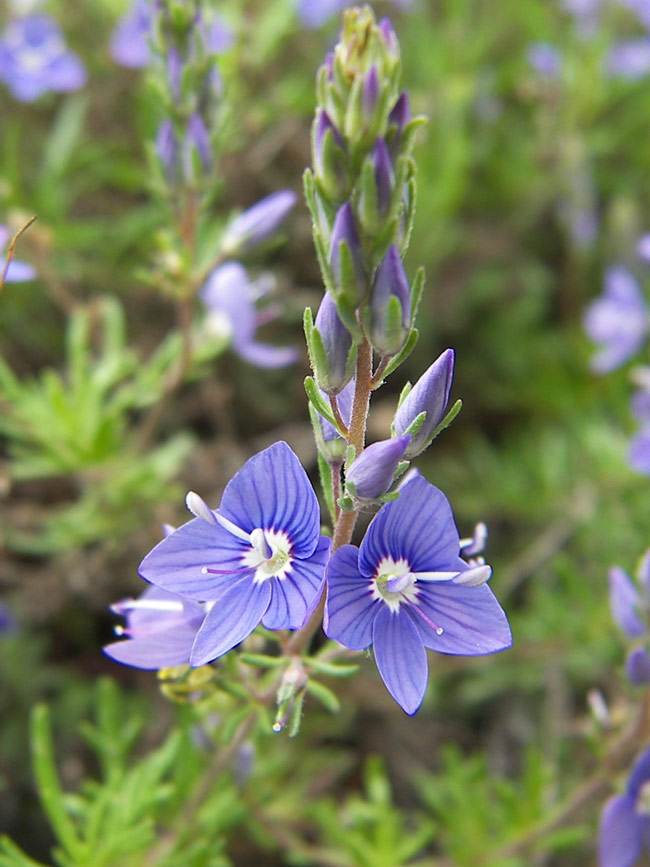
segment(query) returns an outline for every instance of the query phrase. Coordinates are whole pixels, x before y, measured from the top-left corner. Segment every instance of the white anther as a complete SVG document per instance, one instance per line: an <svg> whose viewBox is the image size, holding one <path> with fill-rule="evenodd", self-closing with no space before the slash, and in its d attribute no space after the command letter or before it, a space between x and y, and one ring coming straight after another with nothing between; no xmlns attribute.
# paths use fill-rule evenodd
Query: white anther
<svg viewBox="0 0 650 867"><path fill-rule="evenodd" d="M187 509L196 517L200 518L209 523L215 524L216 520L214 512L209 508L203 498L194 491L189 491L185 499Z"/></svg>

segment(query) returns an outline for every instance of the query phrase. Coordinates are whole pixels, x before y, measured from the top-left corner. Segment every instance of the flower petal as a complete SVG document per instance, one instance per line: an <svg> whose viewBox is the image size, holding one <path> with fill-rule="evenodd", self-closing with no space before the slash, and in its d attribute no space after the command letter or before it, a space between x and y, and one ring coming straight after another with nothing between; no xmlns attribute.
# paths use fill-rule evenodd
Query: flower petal
<svg viewBox="0 0 650 867"><path fill-rule="evenodd" d="M243 574L242 555L251 547L216 524L211 524L199 517L180 527L173 533L161 541L143 560L139 568L140 575L148 581L172 592L200 600L213 600L224 586ZM232 574L205 574L203 568L228 571ZM250 578L254 573L254 569L247 569Z"/></svg>
<svg viewBox="0 0 650 867"><path fill-rule="evenodd" d="M610 605L613 618L624 634L631 638L639 637L645 634L646 630L644 623L638 613L640 602L639 594L633 582L624 570L617 566L610 568L609 575Z"/></svg>
<svg viewBox="0 0 650 867"><path fill-rule="evenodd" d="M644 784L650 781L650 746L639 756L633 767L629 777L626 789L627 793L634 798L638 795L639 791Z"/></svg>
<svg viewBox="0 0 650 867"><path fill-rule="evenodd" d="M185 621L167 629L110 644L104 648L104 653L118 662L138 668L150 670L189 664L191 649L196 636L199 623Z"/></svg>
<svg viewBox="0 0 650 867"><path fill-rule="evenodd" d="M408 715L415 715L421 704L426 690L428 675L428 666L426 652L419 633L410 618L401 611L395 613L383 604L374 621L373 632L373 646L376 663L381 677L391 695Z"/></svg>
<svg viewBox="0 0 650 867"><path fill-rule="evenodd" d="M599 833L599 862L602 867L632 867L640 854L642 842L641 833L641 822L636 814L634 801L628 794L612 798L607 802L602 812Z"/></svg>
<svg viewBox="0 0 650 867"><path fill-rule="evenodd" d="M373 598L372 582L359 574L358 563L359 549L351 545L346 545L338 549L331 558L327 574L327 597L323 627L326 635L352 650L361 650L367 648L372 642L372 628L375 617L383 603L379 599Z"/></svg>
<svg viewBox="0 0 650 867"><path fill-rule="evenodd" d="M235 351L242 359L255 366L266 369L280 368L295 363L299 357L299 352L293 347L282 347L255 341L244 342L235 340L233 347Z"/></svg>
<svg viewBox="0 0 650 867"><path fill-rule="evenodd" d="M416 625L426 647L441 653L467 656L490 654L512 646L512 636L506 616L495 596L487 585L474 587L445 583L425 584L417 583L418 600L406 609ZM420 609L431 623L444 631L440 634L415 610Z"/></svg>
<svg viewBox="0 0 650 867"><path fill-rule="evenodd" d="M9 265L5 278L5 282L12 283L23 282L33 280L37 275L36 269L33 265L17 260L12 260ZM3 266L0 263L0 274Z"/></svg>
<svg viewBox="0 0 650 867"><path fill-rule="evenodd" d="M271 596L270 580L257 585L247 577L235 582L223 593L208 614L197 634L191 651L190 664L195 667L203 665L221 656L243 641L259 624L269 604Z"/></svg>
<svg viewBox="0 0 650 867"><path fill-rule="evenodd" d="M272 591L271 600L262 622L267 629L296 629L300 628L317 603L321 595L327 562L331 546L331 539L321 536L315 552L310 558L303 560L295 560L287 577L283 579L274 578L270 580Z"/></svg>
<svg viewBox="0 0 650 867"><path fill-rule="evenodd" d="M389 555L396 561L403 558L408 560L411 571L464 571L468 566L459 558L460 540L449 502L443 493L421 477L416 477L401 489L399 499L384 505L372 521L360 547L359 567L362 574L369 576L374 574L381 560Z"/></svg>
<svg viewBox="0 0 650 867"><path fill-rule="evenodd" d="M320 538L320 518L318 502L310 482L296 455L285 442L278 442L249 459L228 484L223 494L220 511L224 516L249 533L255 528L270 529L287 533L291 542L293 556L303 560L310 557L315 550Z"/></svg>

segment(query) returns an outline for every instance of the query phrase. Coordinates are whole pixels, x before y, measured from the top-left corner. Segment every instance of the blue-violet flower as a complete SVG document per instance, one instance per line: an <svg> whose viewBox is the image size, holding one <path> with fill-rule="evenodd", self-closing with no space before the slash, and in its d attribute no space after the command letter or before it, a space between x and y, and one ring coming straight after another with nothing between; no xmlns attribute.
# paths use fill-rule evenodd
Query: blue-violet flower
<svg viewBox="0 0 650 867"><path fill-rule="evenodd" d="M207 328L220 334L224 332L231 337L233 350L243 359L249 363L263 368L275 368L285 366L296 361L298 357L298 351L291 347L280 347L256 341L255 334L257 327L273 318L273 310L256 313L255 300L258 293L255 285L250 279L246 270L238 261L227 261L213 271L200 293L202 299L208 311ZM268 311L271 315L265 315Z"/></svg>
<svg viewBox="0 0 650 867"><path fill-rule="evenodd" d="M591 303L585 311L584 320L584 328L587 335L591 340L602 345L591 361L591 368L598 373L607 373L619 367L637 353L646 338L650 327L650 318L647 303L636 280L628 270L619 265L608 269L605 278L605 285L603 295Z"/></svg>
<svg viewBox="0 0 650 867"><path fill-rule="evenodd" d="M310 482L297 457L285 442L278 442L249 459L225 488L219 510L212 511L195 495L188 503L199 516L179 528L155 547L141 562L140 574L148 581L174 593L212 603L192 647L190 665L201 666L224 654L241 642L261 623L268 629L299 629L311 613L321 595L331 540L320 535L320 516L318 502Z"/></svg>
<svg viewBox="0 0 650 867"><path fill-rule="evenodd" d="M650 824L650 748L646 748L633 766L623 794L613 797L606 803L601 816L599 835L599 859L600 867L634 867L644 847L650 853Z"/></svg>
<svg viewBox="0 0 650 867"><path fill-rule="evenodd" d="M80 89L86 83L86 70L80 59L67 49L57 22L49 16L39 14L11 19L0 36L0 80L6 84L14 97L21 102L32 102L48 91L66 92Z"/></svg>
<svg viewBox="0 0 650 867"><path fill-rule="evenodd" d="M486 583L492 571L487 565L471 567L460 558L460 540L449 503L443 493L421 477L415 477L402 487L399 499L383 506L370 524L360 547L346 545L335 551L328 568L328 591L324 624L326 635L353 650L362 650L372 645L379 672L389 692L407 714L413 715L421 705L428 680L427 648L446 654L473 655L491 654L511 646L512 638L506 615Z"/></svg>

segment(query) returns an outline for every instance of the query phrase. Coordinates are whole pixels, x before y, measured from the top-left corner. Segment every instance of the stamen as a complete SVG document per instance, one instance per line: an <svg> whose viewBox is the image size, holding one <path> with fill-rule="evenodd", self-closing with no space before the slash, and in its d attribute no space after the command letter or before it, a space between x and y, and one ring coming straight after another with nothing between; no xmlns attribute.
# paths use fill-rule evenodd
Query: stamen
<svg viewBox="0 0 650 867"><path fill-rule="evenodd" d="M217 522L227 531L241 540L250 543L251 539L250 535L218 512L213 513Z"/></svg>
<svg viewBox="0 0 650 867"><path fill-rule="evenodd" d="M167 611L182 611L183 607L182 601L168 600L130 599L125 599L110 606L113 612L123 616L131 611L136 610Z"/></svg>
<svg viewBox="0 0 650 867"><path fill-rule="evenodd" d="M203 574L226 575L230 575L241 574L246 573L251 571L249 567L244 567L236 569L230 570L218 570L206 567L202 567L201 572Z"/></svg>
<svg viewBox="0 0 650 867"><path fill-rule="evenodd" d="M406 575L394 576L388 579L387 580L385 586L387 591L391 593L399 593L411 586L415 583L415 576L408 572Z"/></svg>
<svg viewBox="0 0 650 867"><path fill-rule="evenodd" d="M250 539L252 546L260 555L265 560L271 559L274 553L265 536L264 530L260 528L255 528L250 535Z"/></svg>
<svg viewBox="0 0 650 867"><path fill-rule="evenodd" d="M207 505L203 498L194 491L189 491L185 498L186 506L191 513L196 517L204 520L209 523L216 524L216 518L214 513Z"/></svg>
<svg viewBox="0 0 650 867"><path fill-rule="evenodd" d="M492 574L492 568L488 565L478 565L465 571L459 573L452 583L459 585L471 587L475 587L485 584L490 578Z"/></svg>
<svg viewBox="0 0 650 867"><path fill-rule="evenodd" d="M443 628L438 626L430 620L424 612L416 605L408 599L404 599L403 601L416 611L417 614L432 628L433 628L437 635L442 635L444 631Z"/></svg>
<svg viewBox="0 0 650 867"><path fill-rule="evenodd" d="M415 577L419 580L427 582L436 582L453 580L459 573L456 571L431 571L427 572L418 572L414 573Z"/></svg>

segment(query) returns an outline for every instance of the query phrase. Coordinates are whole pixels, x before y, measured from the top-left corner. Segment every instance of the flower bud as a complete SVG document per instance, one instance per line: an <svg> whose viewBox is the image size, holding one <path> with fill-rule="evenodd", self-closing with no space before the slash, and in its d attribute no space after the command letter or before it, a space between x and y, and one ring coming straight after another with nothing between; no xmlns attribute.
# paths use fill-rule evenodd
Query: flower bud
<svg viewBox="0 0 650 867"><path fill-rule="evenodd" d="M454 353L453 349L447 349L440 355L420 378L397 409L393 424L396 434L402 436L421 412L426 412L426 418L418 431L414 434L406 455L410 460L427 447L435 429L444 417L448 402L453 377Z"/></svg>
<svg viewBox="0 0 650 867"><path fill-rule="evenodd" d="M337 212L330 241L330 264L335 282L337 295L341 295L351 306L358 307L364 301L368 291L363 252L357 229L353 212L349 203L345 203Z"/></svg>
<svg viewBox="0 0 650 867"><path fill-rule="evenodd" d="M347 151L343 138L325 110L321 109L318 113L313 132L313 155L315 175L319 182L325 194L335 201L339 201L346 197L349 186L346 167Z"/></svg>
<svg viewBox="0 0 650 867"><path fill-rule="evenodd" d="M375 443L365 448L349 467L346 474L346 483L355 497L362 499L375 499L388 491L393 481L395 472L412 438L408 435L401 437L396 437Z"/></svg>
<svg viewBox="0 0 650 867"><path fill-rule="evenodd" d="M625 666L626 675L633 686L642 686L650 684L650 656L644 647L636 647L630 651L626 659Z"/></svg>
<svg viewBox="0 0 650 867"><path fill-rule="evenodd" d="M222 253L226 255L232 255L254 246L265 240L277 230L297 201L296 193L290 190L281 190L264 198L235 218L227 230L221 245Z"/></svg>
<svg viewBox="0 0 650 867"><path fill-rule="evenodd" d="M373 64L363 80L362 95L362 105L366 123L370 124L374 118L374 114L378 104L380 92L380 84L376 65Z"/></svg>
<svg viewBox="0 0 650 867"><path fill-rule="evenodd" d="M188 121L185 144L186 179L194 179L194 153L198 156L201 170L205 173L209 171L212 161L212 151L209 133L202 118L198 113L193 113Z"/></svg>
<svg viewBox="0 0 650 867"><path fill-rule="evenodd" d="M332 462L343 462L347 448L347 442L338 432L332 424L317 412L320 431L316 430L319 451L323 454L326 460ZM337 396L338 409L345 424L349 426L351 417L356 384L356 380L352 379ZM328 396L321 392L326 401Z"/></svg>
<svg viewBox="0 0 650 867"><path fill-rule="evenodd" d="M372 150L364 162L361 180L358 211L363 230L369 235L375 237L386 228L386 219L390 206L395 177L389 152L385 142L382 138L377 138Z"/></svg>
<svg viewBox="0 0 650 867"><path fill-rule="evenodd" d="M403 90L392 109L388 117L388 131L387 136L389 151L394 160L399 152L404 130L411 119L410 100L407 92Z"/></svg>
<svg viewBox="0 0 650 867"><path fill-rule="evenodd" d="M318 369L314 371L319 386L325 393L334 394L339 393L351 379L353 372L352 338L350 333L340 320L335 304L330 294L326 292L319 308L315 322L315 328L320 336L327 360L327 370Z"/></svg>
<svg viewBox="0 0 650 867"><path fill-rule="evenodd" d="M409 286L398 249L392 244L377 270L370 301L370 322L369 335L371 344L382 356L394 356L402 347L409 333L411 311Z"/></svg>
<svg viewBox="0 0 650 867"><path fill-rule="evenodd" d="M172 121L167 119L159 126L155 141L155 151L166 176L168 183L173 184L176 178L176 174L178 163L178 145Z"/></svg>

